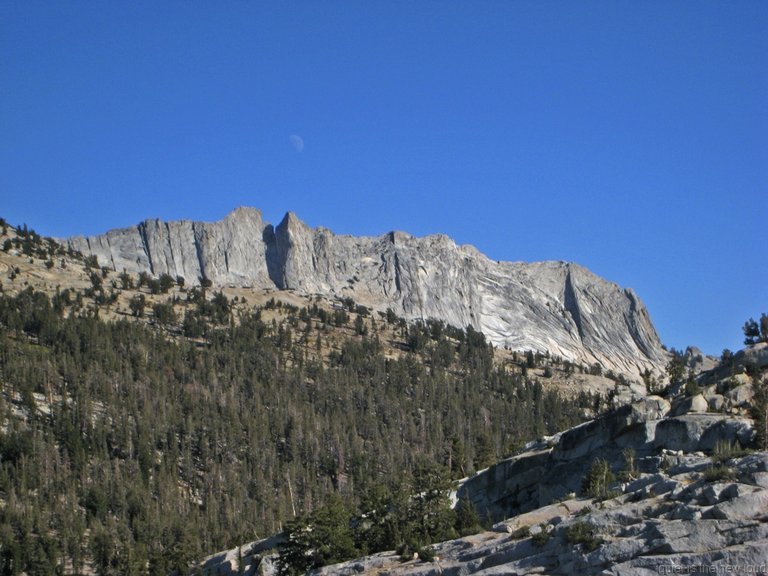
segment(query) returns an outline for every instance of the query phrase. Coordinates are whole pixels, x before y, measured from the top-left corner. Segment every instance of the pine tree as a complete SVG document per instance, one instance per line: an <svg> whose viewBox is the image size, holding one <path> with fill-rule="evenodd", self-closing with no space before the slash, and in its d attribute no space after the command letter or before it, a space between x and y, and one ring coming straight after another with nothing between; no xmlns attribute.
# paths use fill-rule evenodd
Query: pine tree
<svg viewBox="0 0 768 576"><path fill-rule="evenodd" d="M582 486L582 492L590 498L601 500L608 498L611 494L610 489L611 484L615 481L615 477L607 461L601 458L598 458L593 461L590 469L584 479Z"/></svg>
<svg viewBox="0 0 768 576"><path fill-rule="evenodd" d="M471 535L481 531L482 529L480 518L473 503L466 494L465 494L459 502L456 509L456 515L455 528L457 533L461 536Z"/></svg>
<svg viewBox="0 0 768 576"><path fill-rule="evenodd" d="M338 495L334 494L326 505L305 516L300 517L288 523L285 532L286 540L280 546L278 563L280 574L303 574L309 570L355 557L357 551L350 525L351 516Z"/></svg>

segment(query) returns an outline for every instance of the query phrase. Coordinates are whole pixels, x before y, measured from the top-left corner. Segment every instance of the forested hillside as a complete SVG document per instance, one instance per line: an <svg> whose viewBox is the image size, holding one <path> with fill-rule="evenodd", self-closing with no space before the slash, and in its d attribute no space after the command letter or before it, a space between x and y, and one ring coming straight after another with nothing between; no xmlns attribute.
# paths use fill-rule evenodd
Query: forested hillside
<svg viewBox="0 0 768 576"><path fill-rule="evenodd" d="M90 286L76 290L59 285L54 292L22 287L23 271L11 266L0 300L0 573L79 573L92 567L99 573L167 574L210 552L280 531L288 520L322 506L335 494L352 511L378 490L396 494L427 462L447 478L460 478L512 452L525 441L572 425L601 408L601 398L585 393L566 399L534 378L532 367L560 368L555 359L531 354L507 363L494 362L495 351L478 331L456 329L437 322L409 325L392 314L374 314L352 302L298 306L273 299L254 307L212 290L162 286L154 278L108 277L106 270L90 269ZM18 235L6 228L5 253L18 260L51 269L90 265L25 229ZM134 303L126 314L114 315L122 300Z"/></svg>

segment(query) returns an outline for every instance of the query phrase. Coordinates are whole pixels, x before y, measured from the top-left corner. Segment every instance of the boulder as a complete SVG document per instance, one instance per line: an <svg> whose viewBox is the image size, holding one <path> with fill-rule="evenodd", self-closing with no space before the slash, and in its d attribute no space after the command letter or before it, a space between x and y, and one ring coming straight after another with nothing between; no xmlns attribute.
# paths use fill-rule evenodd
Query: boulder
<svg viewBox="0 0 768 576"><path fill-rule="evenodd" d="M728 519L726 520L765 519L768 512L768 492L764 489L756 489L753 491L717 504L711 509L711 516L716 519L721 520Z"/></svg>
<svg viewBox="0 0 768 576"><path fill-rule="evenodd" d="M673 415L678 416L690 413L704 413L708 411L709 405L707 401L702 394L696 394L698 395L683 398L676 403L673 410Z"/></svg>
<svg viewBox="0 0 768 576"><path fill-rule="evenodd" d="M709 405L707 401L703 395L699 394L694 396L690 399L689 407L687 412L694 413L705 413L708 411Z"/></svg>
<svg viewBox="0 0 768 576"><path fill-rule="evenodd" d="M720 412L724 410L727 406L725 396L715 393L708 396L707 401L709 409L715 412Z"/></svg>
<svg viewBox="0 0 768 576"><path fill-rule="evenodd" d="M738 407L743 407L748 406L751 402L754 394L752 385L751 383L747 383L734 388L725 393L725 398L730 402L731 406Z"/></svg>

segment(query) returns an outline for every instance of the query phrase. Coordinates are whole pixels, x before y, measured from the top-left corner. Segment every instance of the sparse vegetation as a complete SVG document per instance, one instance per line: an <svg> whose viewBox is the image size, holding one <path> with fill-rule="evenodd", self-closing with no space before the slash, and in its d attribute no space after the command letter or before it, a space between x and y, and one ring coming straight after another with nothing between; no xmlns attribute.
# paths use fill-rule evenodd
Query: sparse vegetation
<svg viewBox="0 0 768 576"><path fill-rule="evenodd" d="M436 559L436 554L434 549L430 546L426 546L421 548L417 551L417 555L420 560L424 562L431 562Z"/></svg>
<svg viewBox="0 0 768 576"><path fill-rule="evenodd" d="M530 536L530 526L521 526L514 530L510 535L510 539L514 540L518 540L526 538Z"/></svg>
<svg viewBox="0 0 768 576"><path fill-rule="evenodd" d="M566 541L571 544L577 545L581 545L583 550L587 552L593 551L600 547L603 543L603 539L598 536L595 527L590 523L582 521L577 521L568 527L565 532Z"/></svg>
<svg viewBox="0 0 768 576"><path fill-rule="evenodd" d="M542 525L539 531L532 535L531 538L532 543L537 547L542 547L548 543L551 537L551 533L547 526Z"/></svg>
<svg viewBox="0 0 768 576"><path fill-rule="evenodd" d="M702 477L707 482L717 482L730 481L735 479L735 472L731 467L721 464L716 464L704 470Z"/></svg>
<svg viewBox="0 0 768 576"><path fill-rule="evenodd" d="M748 451L744 449L736 442L731 443L727 440L718 440L714 447L711 459L715 464L721 465L734 458L738 458L747 455Z"/></svg>
<svg viewBox="0 0 768 576"><path fill-rule="evenodd" d="M637 468L635 456L635 449L628 447L621 451L624 459L624 467L619 474L619 479L626 482L633 480L639 477L639 472Z"/></svg>
<svg viewBox="0 0 768 576"><path fill-rule="evenodd" d="M611 486L615 481L615 477L607 461L601 458L597 458L593 462L587 474L584 478L582 484L582 493L588 497L597 500L604 500L615 496L616 492L611 490Z"/></svg>

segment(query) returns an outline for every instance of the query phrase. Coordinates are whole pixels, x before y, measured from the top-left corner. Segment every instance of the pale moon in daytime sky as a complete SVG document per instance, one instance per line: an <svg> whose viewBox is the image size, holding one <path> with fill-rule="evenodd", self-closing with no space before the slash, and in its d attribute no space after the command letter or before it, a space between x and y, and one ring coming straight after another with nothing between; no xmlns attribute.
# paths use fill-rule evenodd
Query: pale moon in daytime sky
<svg viewBox="0 0 768 576"><path fill-rule="evenodd" d="M297 152L302 152L304 148L304 140L298 135L293 134L289 136L289 140L291 144Z"/></svg>

